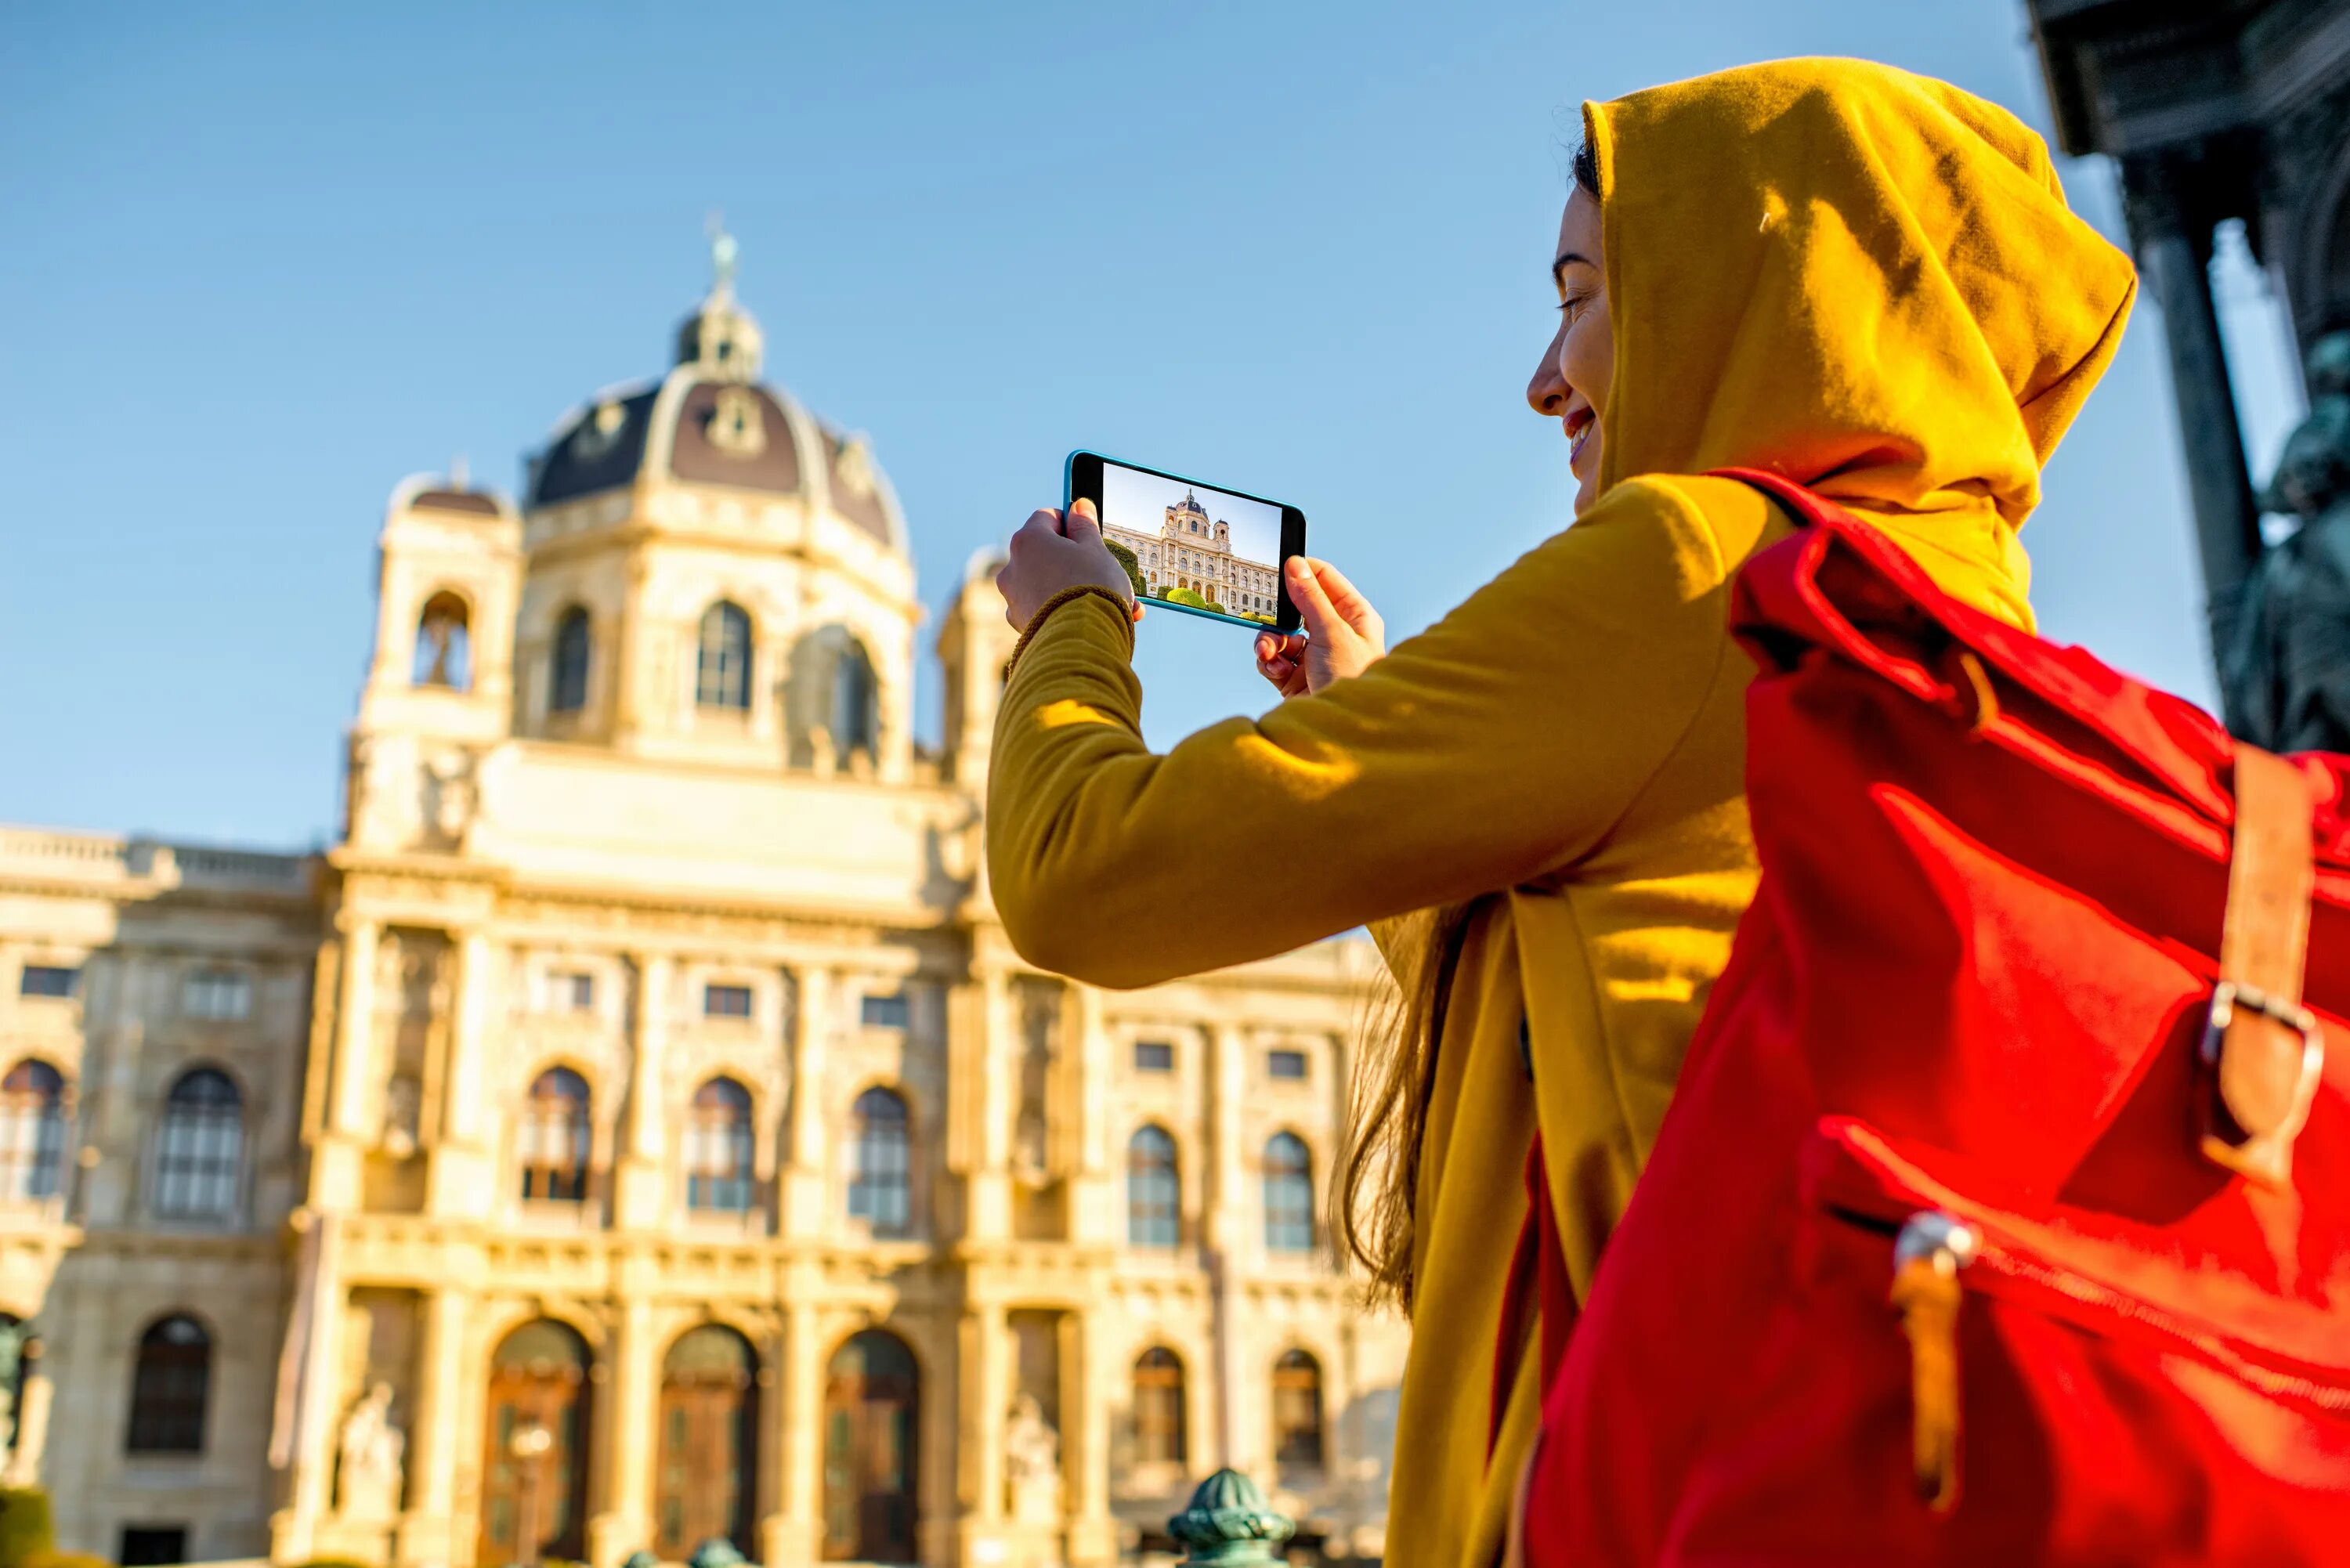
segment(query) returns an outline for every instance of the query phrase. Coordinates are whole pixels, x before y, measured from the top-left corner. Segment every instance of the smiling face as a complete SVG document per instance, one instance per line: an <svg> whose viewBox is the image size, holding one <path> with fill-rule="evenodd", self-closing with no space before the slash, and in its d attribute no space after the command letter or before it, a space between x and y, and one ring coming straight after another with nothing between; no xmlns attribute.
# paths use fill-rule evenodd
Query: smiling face
<svg viewBox="0 0 2350 1568"><path fill-rule="evenodd" d="M1601 452L1601 421L1612 379L1614 348L1605 279L1600 202L1578 183L1565 206L1552 272L1561 311L1558 327L1527 388L1527 402L1538 414L1559 421L1571 449L1570 467L1580 482L1574 507L1578 515L1595 500Z"/></svg>

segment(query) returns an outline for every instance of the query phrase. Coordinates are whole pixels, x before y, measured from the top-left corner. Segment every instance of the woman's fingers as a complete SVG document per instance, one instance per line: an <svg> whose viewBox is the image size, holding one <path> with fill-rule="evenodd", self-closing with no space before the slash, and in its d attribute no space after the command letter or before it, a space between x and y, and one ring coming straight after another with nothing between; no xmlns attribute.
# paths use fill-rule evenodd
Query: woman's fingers
<svg viewBox="0 0 2350 1568"><path fill-rule="evenodd" d="M1317 641L1326 640L1334 629L1344 623L1340 620L1310 561L1304 556L1292 556L1284 565L1292 600L1298 606L1309 634Z"/></svg>
<svg viewBox="0 0 2350 1568"><path fill-rule="evenodd" d="M1072 540L1099 542L1102 536L1099 522L1093 504L1089 499L1080 498L1066 511L1062 532Z"/></svg>
<svg viewBox="0 0 2350 1568"><path fill-rule="evenodd" d="M1383 628L1383 623L1368 601L1336 566L1319 558L1307 557L1307 564L1333 612L1351 627L1368 635L1375 635L1373 628Z"/></svg>

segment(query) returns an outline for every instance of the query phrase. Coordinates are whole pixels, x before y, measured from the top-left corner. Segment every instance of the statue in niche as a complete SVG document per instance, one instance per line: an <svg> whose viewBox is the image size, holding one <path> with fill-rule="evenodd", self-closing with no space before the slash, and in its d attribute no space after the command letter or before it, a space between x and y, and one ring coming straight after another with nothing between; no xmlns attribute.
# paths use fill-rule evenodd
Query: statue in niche
<svg viewBox="0 0 2350 1568"><path fill-rule="evenodd" d="M423 817L442 847L454 850L463 848L465 835L473 821L478 799L474 758L459 749L443 751L428 760L422 771Z"/></svg>
<svg viewBox="0 0 2350 1568"><path fill-rule="evenodd" d="M2310 351L2307 369L2313 400L2309 414L2290 436L2260 504L2264 512L2300 519L2296 532L2265 550L2242 590L2232 648L2223 651L2220 669L2229 711L2242 738L2271 751L2350 751L2350 331L2336 331L2321 337Z"/></svg>
<svg viewBox="0 0 2350 1568"><path fill-rule="evenodd" d="M1057 1524L1062 1517L1062 1482L1059 1438L1054 1428L1044 1419L1039 1403L1033 1395L1024 1392L1014 1400L1004 1433L1005 1474L1012 1518L1022 1523Z"/></svg>
<svg viewBox="0 0 2350 1568"><path fill-rule="evenodd" d="M380 1148L394 1158L406 1159L416 1152L421 1134L421 1086L415 1078L404 1074L390 1077L385 1087L382 1120L378 1141Z"/></svg>
<svg viewBox="0 0 2350 1568"><path fill-rule="evenodd" d="M379 1381L354 1405L343 1422L339 1444L339 1507L345 1517L390 1520L399 1512L405 1443L404 1434L390 1420L392 1391L388 1383Z"/></svg>

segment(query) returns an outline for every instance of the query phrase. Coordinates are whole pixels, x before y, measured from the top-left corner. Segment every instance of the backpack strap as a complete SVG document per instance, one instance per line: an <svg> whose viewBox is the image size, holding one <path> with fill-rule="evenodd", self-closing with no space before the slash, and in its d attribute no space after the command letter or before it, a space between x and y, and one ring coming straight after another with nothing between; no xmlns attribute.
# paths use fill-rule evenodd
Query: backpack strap
<svg viewBox="0 0 2350 1568"><path fill-rule="evenodd" d="M2235 820L2220 968L2201 1045L2202 1059L2213 1072L2213 1092L2201 1144L2205 1155L2229 1169L2272 1189L2289 1185L2293 1145L2310 1113L2324 1064L2324 1036L2314 1013L2302 1002L2314 868L2312 834L2314 800L2306 777L2293 763L2241 743L2234 757Z"/></svg>

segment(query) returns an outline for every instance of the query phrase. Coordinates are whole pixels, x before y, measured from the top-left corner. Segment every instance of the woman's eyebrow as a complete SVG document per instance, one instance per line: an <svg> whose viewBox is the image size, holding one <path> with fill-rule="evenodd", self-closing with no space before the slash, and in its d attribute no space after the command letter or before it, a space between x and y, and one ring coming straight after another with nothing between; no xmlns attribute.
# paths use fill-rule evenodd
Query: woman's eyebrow
<svg viewBox="0 0 2350 1568"><path fill-rule="evenodd" d="M1565 267L1571 264L1578 264L1596 268L1596 264L1579 253L1571 250L1561 253L1554 263L1552 273L1555 282L1563 285L1562 274Z"/></svg>

